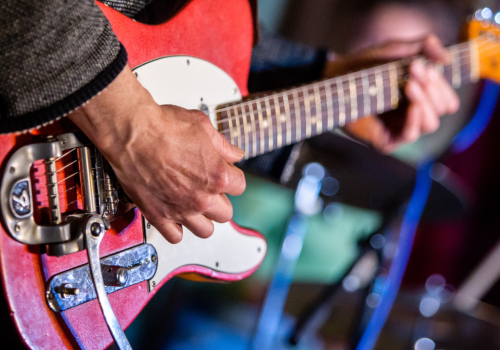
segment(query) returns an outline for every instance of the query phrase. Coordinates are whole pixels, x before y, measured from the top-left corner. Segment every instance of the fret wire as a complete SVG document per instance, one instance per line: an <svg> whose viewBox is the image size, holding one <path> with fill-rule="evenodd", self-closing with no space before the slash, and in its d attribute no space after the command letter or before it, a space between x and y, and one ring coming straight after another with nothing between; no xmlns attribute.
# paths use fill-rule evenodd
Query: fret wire
<svg viewBox="0 0 500 350"><path fill-rule="evenodd" d="M273 101L274 101L275 113L276 113L277 133L277 148L281 148L282 144L282 133L281 114L281 110L279 104L279 99L278 101L275 94Z"/></svg>
<svg viewBox="0 0 500 350"><path fill-rule="evenodd" d="M242 145L241 144L241 140L242 136L240 130L240 118L235 118L236 120L236 127L238 131L235 135L236 135L237 141L237 145L241 150ZM229 116L231 113L231 108L229 111Z"/></svg>
<svg viewBox="0 0 500 350"><path fill-rule="evenodd" d="M394 65L398 68L408 66L401 63L405 60L400 60L398 61L392 62L374 67L366 69L353 73L351 74L367 74L372 75L375 73L367 73L373 71L376 69L382 69L385 67L389 67L390 65ZM469 46L470 41L469 42L463 43L447 48L450 49L455 49L454 55L458 54L460 55L463 53L468 54ZM332 82L338 78L343 78L341 77L334 78L328 79ZM242 104L246 104L250 103L250 101L239 103ZM294 88L287 92L289 93L293 93ZM303 87L298 87L294 89L300 89ZM409 58L410 59L418 56L414 56ZM255 102L257 100L250 100ZM222 108L219 112L220 112L224 109ZM477 40L475 39L471 41Z"/></svg>
<svg viewBox="0 0 500 350"><path fill-rule="evenodd" d="M321 101L320 97L319 84L315 84L314 87L315 94L314 95L315 102L316 106L315 107L316 127L316 134L320 134L322 131L323 126L322 125L322 119L323 113Z"/></svg>
<svg viewBox="0 0 500 350"><path fill-rule="evenodd" d="M304 102L306 118L306 138L309 138L311 135L311 109L309 92L303 89Z"/></svg>
<svg viewBox="0 0 500 350"><path fill-rule="evenodd" d="M268 149L270 150L272 149L274 144L273 131L274 131L273 126L273 122L271 116L271 110L269 100L269 98L267 98L266 100L265 98L266 110L267 119L268 131L269 138L268 143Z"/></svg>
<svg viewBox="0 0 500 350"><path fill-rule="evenodd" d="M450 51L453 53L451 53L452 59L452 66L451 64L452 70L452 83L453 87L457 88L461 86L461 82L460 61L457 62L457 58L455 54L454 53L455 49L451 47Z"/></svg>
<svg viewBox="0 0 500 350"><path fill-rule="evenodd" d="M326 84L325 85L325 94L327 90L326 87L331 88L331 87L331 85L327 84L328 81L326 80L320 83ZM394 66L395 65L391 66L392 70L392 79L394 82ZM322 97L321 92L318 88L316 88L318 87L313 85L313 88L319 90L318 92ZM338 84L338 80L342 80L340 79L336 79L337 81L337 86ZM327 99L327 107L329 101ZM459 64L462 65L462 64L459 60ZM392 87L394 87L394 84L391 84ZM282 92L283 97L285 96L284 92L283 94ZM290 112L287 112L288 115L290 115ZM340 109L342 106L342 104L340 104ZM342 83L342 88L344 88L344 87ZM297 101L295 101L295 104L297 104ZM287 105L289 104L285 103L283 104ZM288 121L291 118L287 118ZM300 117L300 110L299 112L298 111ZM365 72L364 74L366 75L367 73ZM331 91L331 89L330 88L330 93ZM469 74L468 71L467 74ZM343 89L344 91L346 90L344 89ZM330 94L329 94L330 96L332 95ZM253 116L252 113L251 116ZM337 88L338 90L338 85ZM300 106L300 101L299 104ZM468 68L470 68L469 66ZM389 78L391 78L390 76ZM298 99L298 96L297 97ZM322 104L321 105L322 107ZM279 106L278 107L279 109ZM300 130L300 127L299 128ZM290 133L291 135L291 132Z"/></svg>
<svg viewBox="0 0 500 350"><path fill-rule="evenodd" d="M243 122L244 136L245 147L244 152L245 150L245 155L247 155L249 150L248 149L249 142L248 129L248 124L247 117L246 114L243 118Z"/></svg>
<svg viewBox="0 0 500 350"><path fill-rule="evenodd" d="M261 155L265 150L265 149L264 128L262 110L261 105L261 101L258 101L260 102L256 103L258 115L259 125L259 135L260 139L259 146L259 151Z"/></svg>
<svg viewBox="0 0 500 350"><path fill-rule="evenodd" d="M236 143L235 138L236 122L235 118L228 118L228 124L230 129L232 142L230 143L234 144ZM229 109L227 112L226 110L226 116L230 116L230 110ZM233 122L234 124L234 129L233 126Z"/></svg>
<svg viewBox="0 0 500 350"><path fill-rule="evenodd" d="M337 98L338 102L339 112L338 117L339 125L342 126L345 124L345 120L346 116L345 112L345 108L344 91L343 82L340 78L340 81L341 89L339 89L339 79L337 79L336 86Z"/></svg>
<svg viewBox="0 0 500 350"><path fill-rule="evenodd" d="M380 114L383 112L384 108L384 87L382 86L383 82L382 80L381 71L377 69L376 71L375 80L376 87L377 93L377 113Z"/></svg>
<svg viewBox="0 0 500 350"><path fill-rule="evenodd" d="M357 95L357 93L356 84L351 80L353 79L349 78L349 82L350 100L350 122L354 122L358 117Z"/></svg>
<svg viewBox="0 0 500 350"><path fill-rule="evenodd" d="M252 145L252 155L255 156L257 155L257 133L255 121L255 113L253 108L253 104L250 104L249 107L250 115L251 119L252 131L253 140Z"/></svg>
<svg viewBox="0 0 500 350"><path fill-rule="evenodd" d="M363 111L364 115L369 115L371 112L371 103L369 91L369 81L368 77L365 72L362 76L362 84L363 104Z"/></svg>
<svg viewBox="0 0 500 350"><path fill-rule="evenodd" d="M322 94L320 90L319 93L320 97L324 97L325 95ZM340 104L339 107L340 109L342 106L342 104ZM283 94L283 98L284 97L287 95ZM301 98L297 96L298 100L299 99ZM249 113L246 113L246 115L249 115ZM253 112L254 114L256 113L254 112ZM288 112L287 112L288 114L290 113ZM305 112L305 107L304 110ZM288 105L287 103L286 105ZM266 122L265 120L264 122ZM326 92L326 89L325 90ZM302 109L301 110L302 112Z"/></svg>
<svg viewBox="0 0 500 350"><path fill-rule="evenodd" d="M470 66L470 78L471 82L476 82L479 78L479 70L478 53L476 45L473 41L469 41L469 46Z"/></svg>
<svg viewBox="0 0 500 350"><path fill-rule="evenodd" d="M334 122L333 101L333 95L331 89L331 85L330 83L325 81L324 83L327 102L327 129L331 131L334 127Z"/></svg>
<svg viewBox="0 0 500 350"><path fill-rule="evenodd" d="M301 121L300 108L300 104L298 101L298 94L296 90L295 90L292 96L293 96L293 102L295 107L295 111L294 114L296 126L295 135L295 141L300 141L301 139L302 132ZM298 119L297 117L297 112L299 117Z"/></svg>
<svg viewBox="0 0 500 350"><path fill-rule="evenodd" d="M289 107L288 94L283 93L283 98L286 116L290 116L286 118L286 130L287 128L286 135L286 142L287 144L291 144L292 143L291 134L291 116Z"/></svg>
<svg viewBox="0 0 500 350"><path fill-rule="evenodd" d="M390 102L391 108L396 109L399 103L399 88L397 82L397 73L396 68L394 64L392 64L388 67L390 67L389 71L390 87Z"/></svg>

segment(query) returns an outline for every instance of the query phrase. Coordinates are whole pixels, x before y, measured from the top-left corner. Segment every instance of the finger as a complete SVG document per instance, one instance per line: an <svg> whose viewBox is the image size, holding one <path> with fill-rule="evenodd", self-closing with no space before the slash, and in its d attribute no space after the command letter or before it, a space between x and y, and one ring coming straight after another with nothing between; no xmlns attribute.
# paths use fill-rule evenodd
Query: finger
<svg viewBox="0 0 500 350"><path fill-rule="evenodd" d="M432 66L427 69L429 80L426 91L427 96L431 97L436 110L440 116L449 113L455 113L458 109L460 102L458 97L456 93L449 83L445 80L444 76L434 67Z"/></svg>
<svg viewBox="0 0 500 350"><path fill-rule="evenodd" d="M198 215L192 216L185 218L182 222L182 224L195 235L201 238L208 238L213 234L214 230L214 225L212 221L203 215Z"/></svg>
<svg viewBox="0 0 500 350"><path fill-rule="evenodd" d="M430 35L424 39L424 44L422 52L427 57L433 60L438 62L447 63L451 62L451 56L448 50L444 48L442 44L438 38L434 35Z"/></svg>
<svg viewBox="0 0 500 350"><path fill-rule="evenodd" d="M434 83L435 88L433 94L433 95L441 97L441 101L443 108L442 114L451 114L456 113L460 105L460 101L455 91L452 87L446 80L443 75L434 67L430 67L428 75L429 75L429 80Z"/></svg>
<svg viewBox="0 0 500 350"><path fill-rule="evenodd" d="M232 218L233 212L233 208L231 203L225 194L222 193L215 196L209 208L206 209L203 213L207 218L213 221L220 223L228 222Z"/></svg>
<svg viewBox="0 0 500 350"><path fill-rule="evenodd" d="M233 163L238 161L242 159L245 155L244 151L237 147L231 144L221 133L217 131L209 121L202 122L202 124L209 136L215 149L220 156L227 162Z"/></svg>
<svg viewBox="0 0 500 350"><path fill-rule="evenodd" d="M244 191L246 187L246 181L245 176L242 170L235 166L236 165L226 163L225 166L228 170L229 175L224 187L217 193L226 193L230 195L237 196L241 195Z"/></svg>
<svg viewBox="0 0 500 350"><path fill-rule="evenodd" d="M423 49L424 45L423 39L409 42L391 42L384 45L367 51L367 59L378 59L393 60L416 55L421 53Z"/></svg>
<svg viewBox="0 0 500 350"><path fill-rule="evenodd" d="M219 164L211 169L213 171L210 175L208 180L212 182L208 185L207 189L209 193L214 194L226 193L230 195L238 196L244 192L246 185L245 177L243 171L234 165L226 162L221 159Z"/></svg>
<svg viewBox="0 0 500 350"><path fill-rule="evenodd" d="M445 102L441 101L441 106L439 99L440 92L436 90L436 85L431 84L427 87L427 91L424 91L425 99L419 103L419 106L421 111L420 128L420 133L425 134L431 133L437 130L440 124L440 116L444 114L446 110L442 105Z"/></svg>
<svg viewBox="0 0 500 350"><path fill-rule="evenodd" d="M442 74L438 72L436 68L432 66L424 67L422 60L415 60L410 66L410 78L419 83L425 96L422 98L430 100L437 114L441 116L447 113L454 113L458 109L459 103L458 97L454 91L444 78ZM411 102L419 102L419 100Z"/></svg>
<svg viewBox="0 0 500 350"><path fill-rule="evenodd" d="M168 242L172 244L177 244L182 240L183 234L182 226L174 221L166 219L163 219L159 221L150 221L150 224L157 229Z"/></svg>
<svg viewBox="0 0 500 350"><path fill-rule="evenodd" d="M425 99L424 94L420 86L417 82L410 80L405 87L405 92L411 102L408 108L406 116L405 124L401 133L401 138L397 141L406 142L412 142L418 139L420 135L421 128L421 124L423 119L423 113L422 106L429 103Z"/></svg>

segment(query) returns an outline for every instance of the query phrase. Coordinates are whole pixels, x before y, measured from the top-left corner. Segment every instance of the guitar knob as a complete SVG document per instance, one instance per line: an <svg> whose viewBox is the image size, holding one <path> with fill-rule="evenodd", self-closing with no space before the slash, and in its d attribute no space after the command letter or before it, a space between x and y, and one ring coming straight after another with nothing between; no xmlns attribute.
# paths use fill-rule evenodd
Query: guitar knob
<svg viewBox="0 0 500 350"><path fill-rule="evenodd" d="M102 272L104 284L106 286L121 287L127 283L129 277L127 268L122 266L108 265L102 265Z"/></svg>
<svg viewBox="0 0 500 350"><path fill-rule="evenodd" d="M125 285L128 280L128 272L127 268L123 267L116 269L116 280L119 285Z"/></svg>
<svg viewBox="0 0 500 350"><path fill-rule="evenodd" d="M142 262L126 267L122 266L112 265L103 265L101 266L104 284L107 286L119 287L123 286L128 282L129 276L129 271L131 271L138 267L142 266Z"/></svg>
<svg viewBox="0 0 500 350"><path fill-rule="evenodd" d="M73 288L71 284L63 284L55 289L56 292L60 294L61 298L67 299L68 298L78 295L80 291L79 288Z"/></svg>

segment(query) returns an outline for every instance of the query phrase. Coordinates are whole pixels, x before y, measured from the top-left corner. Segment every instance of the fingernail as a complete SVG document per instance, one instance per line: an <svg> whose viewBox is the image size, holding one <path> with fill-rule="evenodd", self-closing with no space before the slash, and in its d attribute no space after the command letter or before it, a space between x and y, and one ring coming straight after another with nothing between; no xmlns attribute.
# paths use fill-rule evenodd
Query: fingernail
<svg viewBox="0 0 500 350"><path fill-rule="evenodd" d="M414 81L409 81L407 85L407 89L408 89L407 93L411 95L412 95L412 97L416 98L419 96L419 92L420 92L417 85Z"/></svg>
<svg viewBox="0 0 500 350"><path fill-rule="evenodd" d="M429 78L431 81L435 81L438 80L439 77L438 72L436 68L431 66L430 68L429 66L428 73Z"/></svg>
<svg viewBox="0 0 500 350"><path fill-rule="evenodd" d="M411 73L419 77L422 77L424 73L424 69L425 69L424 65L422 61L418 59L419 60L415 60L411 66Z"/></svg>
<svg viewBox="0 0 500 350"><path fill-rule="evenodd" d="M236 146L232 146L235 148L233 148L234 154L241 158L245 156L245 152L243 150Z"/></svg>

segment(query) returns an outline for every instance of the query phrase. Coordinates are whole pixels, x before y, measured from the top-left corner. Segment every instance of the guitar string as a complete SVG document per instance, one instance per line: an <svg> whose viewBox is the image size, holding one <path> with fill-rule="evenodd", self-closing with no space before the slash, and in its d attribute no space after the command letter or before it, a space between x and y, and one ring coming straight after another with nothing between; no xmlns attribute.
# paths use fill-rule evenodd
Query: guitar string
<svg viewBox="0 0 500 350"><path fill-rule="evenodd" d="M243 131L247 133L246 129L249 128L248 132L252 132L254 128L250 124L245 127L244 122L246 116L251 118L250 123L247 118L247 124L253 123L255 127L260 126L261 121L264 125L264 129L268 127L266 125L271 126L274 130L274 126L278 124L272 122L283 118L283 116L287 117L288 119L279 123L282 124L291 119L292 113L295 117L295 121L300 118L301 121L307 120L307 116L303 113L308 111L307 107L304 102L308 99L296 101L300 107L289 113L281 113L278 115L275 113L267 113L267 110L275 111L276 108L283 110L285 106L283 103L270 105L265 107L261 107L261 110L253 113L249 112L244 114L239 114L229 119L232 121L239 120L239 126L234 124L238 124L238 122L234 123L228 127L220 131L222 133L227 133L233 131ZM321 100L319 104L311 100L309 108L309 112L312 108L321 107L321 119L323 119L323 113L328 111L328 101ZM337 99L330 101L332 108L336 108L341 105ZM261 114L265 113L266 117L262 117L262 121L251 117L259 113ZM343 105L349 106L348 98L350 99L349 89L344 91L348 91L347 96ZM320 92L320 98L326 96ZM404 74L397 77L399 80ZM388 103L385 98L384 105ZM371 111L368 115L374 114ZM355 98L359 98L358 94ZM242 137L239 135L235 137Z"/></svg>
<svg viewBox="0 0 500 350"><path fill-rule="evenodd" d="M336 80L341 80L341 85L347 81L341 79L352 79L352 72L351 74L351 78L349 78L349 75L333 78L319 82L315 84L311 84L308 86L299 87L289 90L281 92L275 93L277 95L291 92L295 90L305 89L312 86L314 90L314 85L322 83L326 85L327 82L335 81L337 89L339 84ZM407 58L398 61L392 62L382 65L364 70L365 71L377 69L381 69L381 67L386 66L397 63L401 64L395 68L399 68L403 67L402 62L409 59ZM478 53L483 53L492 49L496 47L491 41L487 41L479 44L483 46L489 44L493 44L493 46L487 49L477 48ZM268 100L272 95L268 96L265 96L252 100L244 102L243 104L256 103L258 100L260 103L265 102L266 97ZM455 50L452 55L460 55L465 52L465 53L470 52L469 47L461 51ZM54 160L57 161L63 158L72 152L76 150L76 148L73 148L65 153L59 157ZM56 183L59 184L74 176L80 172L78 171ZM60 172L69 166L77 162L77 160L72 162L57 170L56 172ZM456 48L462 45L471 45L467 42L466 43L458 44L450 48ZM74 186L62 192L65 193L71 190L76 188L78 186ZM235 106L229 106L224 108L228 110L236 108ZM79 200L83 200L80 198L66 205L68 206ZM232 117L234 118L228 118L226 121L231 119L235 120L237 116ZM402 74L401 76L398 74L397 78L399 78L407 74ZM272 109L272 107L276 108L278 106L274 105L269 107ZM364 77L373 77L375 74L370 75ZM222 120L217 122L220 124L225 121ZM364 71L360 71L355 74L360 74ZM224 109L221 109L216 112L222 112ZM460 66L468 65L460 63ZM249 113L245 113L244 116L249 115ZM227 132L230 130L225 130L222 132ZM119 199L119 201L123 201L125 199ZM385 80L390 79L390 78L385 78ZM305 105L303 109L305 111ZM302 111L302 107L299 112ZM101 181L105 181L102 178ZM303 102L302 100L298 103ZM321 105L323 106L323 102ZM428 62L429 60L425 61ZM470 65L470 63L467 64ZM346 91L346 89L343 90Z"/></svg>
<svg viewBox="0 0 500 350"><path fill-rule="evenodd" d="M274 93L250 100L236 103L226 107L216 110L217 113L234 110L238 108L242 110L246 107L250 108L250 104L254 104L258 107L256 108L267 109L262 107L262 103L278 98L279 95L289 95L295 92L302 93L307 89L307 92L314 89L317 85L321 91L322 85L326 86L329 82L331 89L341 90L337 87L342 84L343 90L345 92L349 92L349 87L343 86L353 77L349 78L354 74L361 74L369 70L380 70L382 66L400 63L409 59L405 58L401 60L392 62L353 73L325 80L287 90ZM245 112L243 114L239 114L223 119L216 121L217 125L227 122L235 120L244 116L249 116L257 114L259 112ZM462 50L455 50L451 55L458 55L460 59L464 58L463 53L469 53L470 51L469 47ZM390 73L390 70L387 71L377 72L365 75L365 78L372 78L381 73ZM407 65L399 65L394 69L398 69L398 79L402 76L404 77L407 73L400 74L400 68L409 66ZM362 75L359 77L355 77L355 83L361 82L361 85L356 85L356 89L363 86ZM470 62L460 63L460 68L466 66L470 66ZM306 101L302 98L297 96L297 98L293 98L294 101L298 99L298 103ZM490 48L491 49L496 47L495 43L488 41L480 45L493 44L494 47ZM470 42L466 42L452 47L455 48L461 45L465 45L469 46ZM279 105L273 105L273 107L285 107L284 103L279 102ZM388 77L383 77L384 81L390 80L390 76ZM320 93L320 97L324 97L328 95ZM486 49L479 53L484 53L490 49ZM453 65L450 64L445 67L450 67ZM333 82L336 86L331 86ZM428 59L426 63L431 62ZM388 87L386 84L383 88ZM332 96L336 94L335 92Z"/></svg>
<svg viewBox="0 0 500 350"><path fill-rule="evenodd" d="M271 105L269 102L269 106L263 107L261 106L260 114L266 113L266 118L262 118L263 120L264 128L260 131L260 120L255 120L253 117L252 123L255 124L251 126L247 126L252 134L252 139L247 146L246 142L246 136L244 141L243 136L249 133L246 129L245 123L239 123L243 125L233 127L232 125L229 129L225 129L220 132L224 134L225 138L226 137L233 141L234 138L241 139L241 142L239 139L239 145L242 147L248 147L255 142L262 141L260 136L258 141L257 139L256 126L259 125L259 131L262 132L269 126L269 131L268 133L272 132L273 133L272 137L279 138L279 131L277 130L277 122L273 124L273 120L279 117L283 117L284 113L280 113L280 115L274 114L268 115L267 110L271 110L272 111L276 109L276 105ZM498 48L496 44L489 41L487 41L481 44L483 47L478 49L478 53L483 53L496 48ZM306 124L308 120L311 116L303 116L301 112L307 112L305 102L297 111L298 113L293 112L295 116L299 114L301 126L304 121L304 117ZM323 122L325 112L328 113L328 101L321 101L320 105L321 109L320 119ZM301 129L301 135L298 136L297 132L299 131L295 130L295 142L303 138L302 136L303 131ZM239 118L242 114L236 115L232 118L227 118L232 120ZM242 115L245 117L253 115L249 112ZM314 134L318 134L318 126L316 125L315 129ZM288 142L280 143L280 147L281 146L285 145L293 141ZM486 49L484 47L489 44L492 44L493 46ZM494 55L498 53L494 53L484 57L485 58L492 57L490 56ZM319 133L324 132L325 128L321 127ZM230 135L236 130L236 136ZM290 119L292 113L288 113L288 118ZM466 62L465 66L469 66L469 68L473 68L468 64ZM324 110L325 104L327 105L327 111ZM317 107L315 104L311 103L315 108ZM464 63L460 65L463 69ZM257 112L253 112L254 117ZM315 118L319 117L316 114L314 117ZM269 138L264 137L264 141ZM328 125L328 116L326 121ZM283 107L282 103L279 107ZM311 111L311 107L309 107L309 111ZM313 129L309 129L311 133ZM238 130L241 134L237 134ZM461 73L464 73L462 68ZM326 130L330 129L332 128L326 128ZM291 131L286 130L287 133ZM460 79L463 79L462 75ZM299 104L303 101L299 101ZM274 124L276 124L276 129L274 125ZM335 104L338 106L338 103ZM261 153L261 150L258 151ZM470 73L470 69L469 71L468 73ZM250 102L254 102L254 100ZM370 109L372 108L370 105ZM269 151L271 149L265 151ZM269 146L269 140L268 143ZM385 100L384 103L385 105ZM339 125L334 125L337 126ZM260 119L260 115L259 118Z"/></svg>
<svg viewBox="0 0 500 350"><path fill-rule="evenodd" d="M267 122L267 124L271 124L271 126L270 126L273 130L273 138L274 136L274 131L273 122L272 124L273 119L277 119L277 116L271 115L272 116L266 118L261 121L263 122ZM303 104L298 110L299 117L301 120L301 125L304 120L302 116L302 112L306 112L306 106ZM284 107L284 105L280 103L280 105L271 105L267 108L263 108L263 110L259 112L266 112L267 109L271 109L278 107ZM227 119L227 121L229 120L233 120L239 117L243 117L251 115L249 111L248 113L241 114ZM55 160L55 161L59 160L63 158L75 150L77 148L73 148L62 155ZM78 171L71 175L57 182L57 184L58 184L74 176L80 172ZM61 168L56 171L56 173L59 172L68 167L68 166L77 162L77 160L76 160L69 164L68 164ZM309 86L302 86L304 87L293 88L295 89L284 91L286 92L280 92L283 93L290 93L291 91L300 89L304 89ZM325 83L329 81L345 78L345 76L341 77L340 77L329 79L318 83ZM246 104L250 103L254 103L259 100L262 100L266 97L262 97L257 99L246 102L244 103ZM406 71L405 73L397 75L397 80L400 81L400 78L406 76ZM231 132L231 130L232 129L233 131L237 128L232 128L231 129L221 130L223 134L224 133ZM332 99L332 105L334 102L336 107L340 105L338 100L334 101ZM456 45L451 48L455 48L461 45L465 45L465 44L469 45L469 42L468 42ZM259 125L260 128L260 120L254 120L254 122L255 126ZM242 126L240 126L239 130L240 132L243 128L243 132L246 132L245 127L243 124ZM321 101L320 106L321 104L321 108L323 111L323 107L325 104L325 102ZM344 83L347 81L342 81L339 83L335 82L336 86ZM470 51L468 50L461 50L458 54L465 52L466 53ZM370 69L378 69L384 65L372 68ZM236 108L242 108L240 107L236 107L232 106L234 107L226 107L231 109ZM344 92L349 92L349 89L344 88ZM326 96L326 94L324 95L320 93L320 98ZM466 64L460 63L462 67L468 65ZM388 78L384 78L384 80L390 80L390 77L386 77ZM298 103L306 101L304 100L306 99L302 100L299 100ZM457 50L454 51L453 54L457 54ZM395 62L391 62L386 64L385 65L388 65ZM221 123L225 121L224 120L222 120L217 123ZM316 126L315 131L316 134L318 131ZM484 45L490 43L489 41L484 44L481 45ZM403 62L402 61L408 59L406 58L399 61ZM241 137L241 135L239 135L235 137ZM104 179L99 180L104 182ZM256 141L258 140L252 140L252 142ZM316 103L314 103L314 104L316 108ZM220 113L220 110L216 111ZM321 116L321 119L323 119L323 116ZM339 90L337 86L337 90L338 91ZM384 88L386 87L388 86L384 86ZM307 120L307 116L305 119ZM259 102L262 103L263 101ZM323 129L322 127L321 132ZM268 122L271 121L271 123ZM360 72L355 72L358 73ZM297 140L297 135L296 138Z"/></svg>
<svg viewBox="0 0 500 350"><path fill-rule="evenodd" d="M398 68L409 66L405 62L413 59L423 57L418 55L416 56L408 57L395 61L390 62L374 67L367 68L359 71L337 77L327 79L318 82L297 87L289 90L276 92L276 94L280 94L297 90L320 83L332 82L332 81L340 79L346 79L346 77L348 82L350 76L355 75L362 75L354 78L363 78L363 73L373 70L380 70L386 66L394 65ZM470 48L469 47L471 42L479 39L483 37L479 37L470 41L462 43L450 47L447 49L453 49L454 51L451 55L457 55L470 52ZM245 104L262 100L271 95L269 95L246 101L240 103ZM235 106L233 105L226 107L216 110L218 112L222 112L231 109ZM372 73L364 76L372 77L380 73L378 72ZM462 46L467 46L466 48L458 50L455 49ZM424 60L425 64L432 60ZM489 40L485 43L491 43ZM211 107L216 107L216 105L212 105ZM241 102L237 102L234 104L238 104ZM484 43L480 44L483 45Z"/></svg>
<svg viewBox="0 0 500 350"><path fill-rule="evenodd" d="M243 114L239 114L234 116L218 122L219 123L221 122L239 120L240 122L239 124L244 124L243 120L247 117L251 118L251 122L255 124L255 125L260 124L260 120L253 118L252 117L259 113L263 113L266 112L266 118L263 118L262 122L273 125L278 123L271 123L279 117L281 118L285 113L281 113L280 115L272 114L271 116L267 116L267 110L272 110L278 107L281 109L286 106L282 103L281 103L277 105L271 105L264 107L260 106L262 110L251 112L246 112ZM246 127L243 125L238 126L232 126L221 131L221 133L225 133L233 131L240 131ZM302 111L307 111L304 102L303 105L297 110L299 115ZM323 108L329 101L321 101L320 106ZM337 107L339 105L338 101L333 101L332 99L332 103L335 103ZM461 64L461 68L469 65L467 64ZM320 98L326 96L320 92ZM397 78L398 80L402 77L399 74ZM297 103L303 102L307 100L300 100ZM345 91L349 92L349 90L344 89L344 93ZM239 123L228 123L229 124L237 124ZM491 49L484 50L483 52L490 50ZM288 117L289 119L291 115L289 113ZM301 120L302 122L302 115L300 115ZM311 104L315 106L315 102ZM239 135L235 137L242 137ZM384 101L384 105L385 103L387 101ZM346 94L349 96L349 93ZM359 97L359 95L356 96ZM389 86L384 86L387 87ZM247 121L248 123L248 118ZM274 125L273 128L274 130Z"/></svg>

